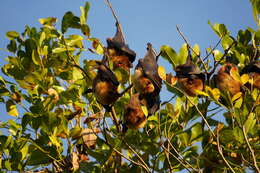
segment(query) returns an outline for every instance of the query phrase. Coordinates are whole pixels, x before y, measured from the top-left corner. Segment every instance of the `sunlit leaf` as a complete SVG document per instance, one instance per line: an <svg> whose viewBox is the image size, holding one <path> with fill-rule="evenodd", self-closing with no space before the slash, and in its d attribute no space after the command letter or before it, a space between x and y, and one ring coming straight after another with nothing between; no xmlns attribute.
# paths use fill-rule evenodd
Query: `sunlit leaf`
<svg viewBox="0 0 260 173"><path fill-rule="evenodd" d="M182 145L184 146L188 146L189 144L190 137L188 133L184 132L178 135L178 136Z"/></svg>
<svg viewBox="0 0 260 173"><path fill-rule="evenodd" d="M241 77L241 81L243 85L247 83L249 80L250 79L248 74L243 74Z"/></svg>
<svg viewBox="0 0 260 173"><path fill-rule="evenodd" d="M148 110L146 106L141 106L141 108L146 117L148 116Z"/></svg>
<svg viewBox="0 0 260 173"><path fill-rule="evenodd" d="M163 45L163 47L162 45L160 49L161 53L161 56L171 63L173 66L174 68L177 64L177 58L178 56L174 49L167 45Z"/></svg>
<svg viewBox="0 0 260 173"><path fill-rule="evenodd" d="M67 49L65 48L56 48L51 51L54 53L61 53L67 51ZM75 49L73 48L68 48L68 51L72 51Z"/></svg>
<svg viewBox="0 0 260 173"><path fill-rule="evenodd" d="M159 66L158 69L158 73L160 77L162 80L166 80L166 72L163 66Z"/></svg>
<svg viewBox="0 0 260 173"><path fill-rule="evenodd" d="M222 47L226 50L227 49L232 45L233 41L230 37L230 36L227 35L223 37L221 43L222 43Z"/></svg>
<svg viewBox="0 0 260 173"><path fill-rule="evenodd" d="M245 132L247 133L254 127L256 123L255 114L254 113L250 113L244 125L245 127Z"/></svg>
<svg viewBox="0 0 260 173"><path fill-rule="evenodd" d="M15 31L8 31L6 34L7 38L10 40L14 39L19 37L19 33Z"/></svg>
<svg viewBox="0 0 260 173"><path fill-rule="evenodd" d="M230 71L230 74L232 77L233 78L237 81L241 81L239 73L237 69L232 67Z"/></svg>
<svg viewBox="0 0 260 173"><path fill-rule="evenodd" d="M202 127L200 123L196 123L191 129L191 136L190 140L193 141L200 141L202 138Z"/></svg>
<svg viewBox="0 0 260 173"><path fill-rule="evenodd" d="M192 55L193 57L201 55L200 54L200 48L198 44L195 44L193 48Z"/></svg>
<svg viewBox="0 0 260 173"><path fill-rule="evenodd" d="M53 17L48 17L46 18L40 18L39 20L40 24L49 26L53 26L57 21L57 18Z"/></svg>
<svg viewBox="0 0 260 173"><path fill-rule="evenodd" d="M178 65L183 64L185 63L188 56L188 52L187 45L185 42L180 49L178 59L177 58Z"/></svg>
<svg viewBox="0 0 260 173"><path fill-rule="evenodd" d="M16 107L16 105L12 100L8 100L6 103L6 109L9 115L14 116L18 116L19 115L18 111Z"/></svg>
<svg viewBox="0 0 260 173"><path fill-rule="evenodd" d="M236 100L242 96L242 92L239 92L235 94L232 98L232 102Z"/></svg>
<svg viewBox="0 0 260 173"><path fill-rule="evenodd" d="M215 49L216 50L212 50L214 51L212 52L214 57L216 61L220 61L220 59L221 59L223 55L219 50Z"/></svg>

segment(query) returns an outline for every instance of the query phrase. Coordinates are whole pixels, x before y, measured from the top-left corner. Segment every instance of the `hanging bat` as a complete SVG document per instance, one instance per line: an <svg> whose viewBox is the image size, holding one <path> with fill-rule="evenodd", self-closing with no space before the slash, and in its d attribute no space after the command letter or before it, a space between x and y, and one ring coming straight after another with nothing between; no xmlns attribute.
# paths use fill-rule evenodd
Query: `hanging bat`
<svg viewBox="0 0 260 173"><path fill-rule="evenodd" d="M158 74L158 66L156 58L156 54L152 47L152 43L148 43L147 46L147 52L144 58L139 60L139 61L135 69L135 71L133 77L133 81L134 87L139 94L140 92L140 97L147 100L149 115L153 114L155 111L159 109L160 99L159 95L162 85L162 81Z"/></svg>
<svg viewBox="0 0 260 173"><path fill-rule="evenodd" d="M188 49L188 56L186 61L185 64L180 65L176 66L175 70L176 72L176 76L178 80L178 83L184 92L188 95L193 97L197 95L196 89L197 90L202 91L204 88L205 78L205 74L202 72L201 71L198 66L195 65L192 61L191 52L190 54L189 46Z"/></svg>
<svg viewBox="0 0 260 173"><path fill-rule="evenodd" d="M234 65L229 63L225 63L227 64L222 65L217 74L218 75L214 75L214 81L218 89L219 87L220 91L227 91L229 92L231 97L235 95L236 94L241 91L241 88L242 84L238 81L233 78L230 73L231 69L238 71L238 68Z"/></svg>
<svg viewBox="0 0 260 173"><path fill-rule="evenodd" d="M130 68L132 68L132 63L135 61L136 53L128 47L124 38L123 31L118 19L117 18L110 2L107 0L107 2L109 6L116 21L116 26L117 30L115 36L112 38L108 38L107 41L107 53L108 57L113 63L113 68L115 69L119 67L127 71L129 71Z"/></svg>
<svg viewBox="0 0 260 173"><path fill-rule="evenodd" d="M125 108L124 119L125 123L123 125L123 133L125 133L129 127L131 129L136 129L143 128L146 123L147 119L142 109L142 106L146 106L146 101L143 99L142 101L139 93L135 93L137 94L132 95L129 102L126 106Z"/></svg>
<svg viewBox="0 0 260 173"><path fill-rule="evenodd" d="M116 100L120 97L132 87L132 84L121 93L118 92L118 89L119 83L115 75L107 66L104 62L98 62L97 60L97 67L96 67L98 70L97 74L92 83L92 90L98 102L103 105L104 108L108 111L112 110L111 109L111 107Z"/></svg>

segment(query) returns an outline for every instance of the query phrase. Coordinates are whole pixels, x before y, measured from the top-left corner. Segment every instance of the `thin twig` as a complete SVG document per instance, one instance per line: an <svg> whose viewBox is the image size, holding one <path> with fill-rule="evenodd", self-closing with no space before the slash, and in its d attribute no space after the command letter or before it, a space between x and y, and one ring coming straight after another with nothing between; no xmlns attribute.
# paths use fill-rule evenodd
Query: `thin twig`
<svg viewBox="0 0 260 173"><path fill-rule="evenodd" d="M235 173L235 172L231 166L225 158L223 154L223 151L220 145L219 138L219 131L217 128L217 146L219 153L224 161L225 163L233 173Z"/></svg>
<svg viewBox="0 0 260 173"><path fill-rule="evenodd" d="M173 149L175 153L177 153L180 158L191 168L195 171L196 171L198 170L194 168L189 162L185 160L182 156L172 144L169 139L167 139L168 143L168 145L169 143L172 149Z"/></svg>
<svg viewBox="0 0 260 173"><path fill-rule="evenodd" d="M143 166L145 165L141 165L143 164L137 162L133 160L128 157L124 156L124 154L123 154L115 148L109 143L108 142L106 135L107 134L105 131L104 139L105 137L105 141L104 142L118 154L127 160L136 165L139 166L143 167L145 169L147 168ZM106 132L106 128L102 128L105 130Z"/></svg>
<svg viewBox="0 0 260 173"><path fill-rule="evenodd" d="M205 71L207 72L207 68L205 63L204 62L201 58L200 55L197 54L190 45L188 41L185 37L184 35L180 30L177 24L176 26L177 30L187 45L193 52L197 57L198 55L198 57L203 65Z"/></svg>
<svg viewBox="0 0 260 173"><path fill-rule="evenodd" d="M217 67L220 63L226 56L228 52L236 42L234 40L232 43L228 48L228 49L225 50L224 53L220 59L220 60L216 62L215 60L214 65L214 66L212 70L207 74L210 75L214 73Z"/></svg>
<svg viewBox="0 0 260 173"><path fill-rule="evenodd" d="M192 105L195 106L195 107L197 111L200 115L210 131L213 136L216 137L216 136L210 126L206 119L202 113L199 109L197 105L194 104L187 94L177 87L173 87L176 89L181 92L181 93L185 95L185 96Z"/></svg>
<svg viewBox="0 0 260 173"><path fill-rule="evenodd" d="M116 117L116 113L114 107L112 107L112 109L110 113L111 116L116 126L118 132L120 132L120 129L118 121Z"/></svg>
<svg viewBox="0 0 260 173"><path fill-rule="evenodd" d="M203 60L204 61L209 57L218 46L221 42L222 38L222 36L220 39L214 47L212 50L211 48L211 50L206 56Z"/></svg>
<svg viewBox="0 0 260 173"><path fill-rule="evenodd" d="M111 10L112 14L116 21L117 26L118 25L120 31L121 29L122 36L125 43L125 37L122 31L123 31L120 23L117 16L116 15L111 3L110 2L109 0L106 0L107 5L108 5Z"/></svg>
<svg viewBox="0 0 260 173"><path fill-rule="evenodd" d="M172 101L177 95L172 96L169 100L163 102L161 105L162 106Z"/></svg>
<svg viewBox="0 0 260 173"><path fill-rule="evenodd" d="M120 92L120 97L121 97L129 90L133 87L133 83L131 84L121 93Z"/></svg>
<svg viewBox="0 0 260 173"><path fill-rule="evenodd" d="M170 169L170 173L174 172L172 171L172 167L169 156L169 143L168 146L166 147L168 147L166 151L166 149L163 145L163 147L165 155L166 155L167 161L169 165Z"/></svg>
<svg viewBox="0 0 260 173"><path fill-rule="evenodd" d="M65 40L64 36L62 36L62 40L64 45L65 45L66 53L69 59L73 61L72 67L73 66L79 69L84 73L85 77L86 77L90 80L92 79L90 77L83 68L81 68L75 60L69 53L68 47Z"/></svg>
<svg viewBox="0 0 260 173"><path fill-rule="evenodd" d="M177 157L166 148L164 148L166 147L162 145L162 148L166 151L172 156L184 167L185 167L185 169L189 170L187 171L191 173L191 172L187 166Z"/></svg>
<svg viewBox="0 0 260 173"><path fill-rule="evenodd" d="M242 127L244 137L246 141L248 147L250 151L253 158L254 166L257 172L260 173L260 170L257 164L257 163L254 151L249 142L245 131L245 126Z"/></svg>
<svg viewBox="0 0 260 173"><path fill-rule="evenodd" d="M134 153L146 168L145 170L148 172L150 172L148 165L147 165L143 159L130 145L124 140L123 139L124 144Z"/></svg>

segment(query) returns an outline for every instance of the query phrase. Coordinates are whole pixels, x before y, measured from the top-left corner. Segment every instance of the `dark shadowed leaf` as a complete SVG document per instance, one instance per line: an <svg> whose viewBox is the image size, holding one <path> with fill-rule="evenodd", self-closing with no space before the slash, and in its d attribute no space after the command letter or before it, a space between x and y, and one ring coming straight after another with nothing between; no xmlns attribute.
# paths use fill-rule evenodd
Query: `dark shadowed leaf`
<svg viewBox="0 0 260 173"><path fill-rule="evenodd" d="M68 27L69 28L79 29L81 27L80 22L80 18L76 16L75 17L73 13L69 11L70 12L68 12L63 16L61 29L63 34L64 33L67 31Z"/></svg>

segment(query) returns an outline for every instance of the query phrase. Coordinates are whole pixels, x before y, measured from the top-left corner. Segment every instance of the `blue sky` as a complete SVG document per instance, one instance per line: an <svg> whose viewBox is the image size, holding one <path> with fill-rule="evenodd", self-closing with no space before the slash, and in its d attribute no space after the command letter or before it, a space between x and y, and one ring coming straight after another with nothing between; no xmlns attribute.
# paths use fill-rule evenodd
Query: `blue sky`
<svg viewBox="0 0 260 173"><path fill-rule="evenodd" d="M111 0L114 8L123 28L127 42L131 46L129 47L137 52L137 59L144 57L146 49L146 43L150 41L158 52L161 45L171 45L177 52L184 42L181 38L176 29L176 25L180 26L181 30L189 40L192 45L196 43L200 45L201 50L204 52L205 48L215 45L219 40L208 24L208 19L213 23L224 23L231 32L234 37L240 29L245 29L249 27L256 29L256 25L253 18L250 4L248 0L195 0L163 0L159 1L151 0ZM0 8L0 48L5 48L9 40L5 37L5 33L10 30L15 30L21 33L24 29L25 25L40 27L38 19L48 17L57 17L59 21L56 27L60 28L60 22L65 12L71 11L75 14L80 15L79 7L84 5L86 1L80 0L46 0L42 1L36 0L2 0ZM100 39L105 45L105 38L114 36L115 30L115 22L108 7L103 0L90 0L91 5L88 22L91 29L91 35ZM0 49L0 63L1 67L5 63L4 58L9 54ZM5 115L5 106L0 103L1 121L10 117ZM159 61L160 65L166 66L168 72L172 71L164 61ZM162 101L172 96L162 92Z"/></svg>

